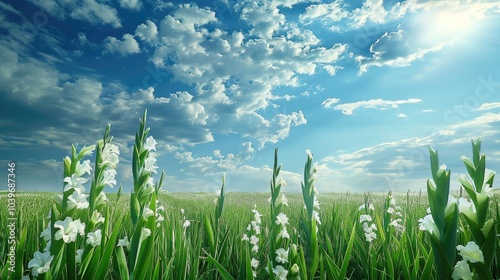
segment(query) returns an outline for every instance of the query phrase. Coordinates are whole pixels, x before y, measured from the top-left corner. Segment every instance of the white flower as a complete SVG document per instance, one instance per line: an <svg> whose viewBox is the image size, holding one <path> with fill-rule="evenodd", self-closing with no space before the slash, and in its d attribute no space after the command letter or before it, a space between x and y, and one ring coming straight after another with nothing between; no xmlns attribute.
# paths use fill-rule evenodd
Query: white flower
<svg viewBox="0 0 500 280"><path fill-rule="evenodd" d="M78 249L76 252L75 262L78 264L81 263L82 258L84 250L82 249Z"/></svg>
<svg viewBox="0 0 500 280"><path fill-rule="evenodd" d="M294 274L298 273L299 272L299 268L297 264L295 263L291 268L291 272Z"/></svg>
<svg viewBox="0 0 500 280"><path fill-rule="evenodd" d="M285 250L284 248L280 248L276 250L276 262L285 264L284 263L288 262L288 250Z"/></svg>
<svg viewBox="0 0 500 280"><path fill-rule="evenodd" d="M462 197L457 200L458 202L459 212L464 214L468 216L469 217L474 216L476 213L476 209L474 203L470 201L465 198Z"/></svg>
<svg viewBox="0 0 500 280"><path fill-rule="evenodd" d="M96 225L100 223L103 223L105 221L104 217L102 217L101 213L96 210L94 210L92 214L91 220L94 225Z"/></svg>
<svg viewBox="0 0 500 280"><path fill-rule="evenodd" d="M85 224L80 221L79 219L74 221L73 221L71 217L65 217L67 218L63 221L56 221L54 225L54 228L58 228L59 229L55 234L55 240L59 240L62 238L65 243L75 242L78 233L83 237L85 233Z"/></svg>
<svg viewBox="0 0 500 280"><path fill-rule="evenodd" d="M366 208L366 206L367 205L363 204L358 207L358 211L360 211ZM374 205L370 203L368 207L368 210L373 210L374 212Z"/></svg>
<svg viewBox="0 0 500 280"><path fill-rule="evenodd" d="M251 221L251 225L253 228L256 234L260 234L261 230L260 225L255 221Z"/></svg>
<svg viewBox="0 0 500 280"><path fill-rule="evenodd" d="M109 165L112 169L116 168L116 167L119 162L119 156L120 152L117 146L113 144L109 143L106 143L104 147L103 151L101 155L101 161L100 166Z"/></svg>
<svg viewBox="0 0 500 280"><path fill-rule="evenodd" d="M281 238L288 239L290 238L290 236L287 231L287 228L284 226L283 226L281 231L278 233L277 238Z"/></svg>
<svg viewBox="0 0 500 280"><path fill-rule="evenodd" d="M278 184L279 184L284 187L288 185L287 184L285 180L281 178Z"/></svg>
<svg viewBox="0 0 500 280"><path fill-rule="evenodd" d="M388 224L391 226L396 227L396 228L400 226L399 222L400 223L402 223L402 219L398 219L400 218L393 220Z"/></svg>
<svg viewBox="0 0 500 280"><path fill-rule="evenodd" d="M285 270L283 266L279 265L277 265L276 268L273 268L273 272L279 280L286 280L286 279L288 272L289 271Z"/></svg>
<svg viewBox="0 0 500 280"><path fill-rule="evenodd" d="M395 209L391 207L390 206L387 210L387 213L392 214L395 212Z"/></svg>
<svg viewBox="0 0 500 280"><path fill-rule="evenodd" d="M72 174L71 177L65 177L63 180L63 182L67 183L65 185L64 192L65 192L71 189L80 189L83 193L85 190L85 189L83 185L84 184L88 181L87 179L77 176L77 174Z"/></svg>
<svg viewBox="0 0 500 280"><path fill-rule="evenodd" d="M463 260L462 261L458 261L454 268L452 275L452 279L457 280L463 279L464 280L472 280L474 275L471 271L467 261Z"/></svg>
<svg viewBox="0 0 500 280"><path fill-rule="evenodd" d="M150 136L145 140L144 147L143 145L144 149L145 149L149 151L155 150L156 152L156 147L157 143L155 139L151 136Z"/></svg>
<svg viewBox="0 0 500 280"><path fill-rule="evenodd" d="M277 216L276 219L276 223L277 225L281 225L286 226L284 225L288 224L288 218L285 213L280 212Z"/></svg>
<svg viewBox="0 0 500 280"><path fill-rule="evenodd" d="M425 217L418 220L419 224L419 228L420 230L424 230L430 233L435 235L440 233L435 223L431 214L429 214L425 216Z"/></svg>
<svg viewBox="0 0 500 280"><path fill-rule="evenodd" d="M315 208L320 209L320 204L318 199L317 196L314 196L313 203L313 208Z"/></svg>
<svg viewBox="0 0 500 280"><path fill-rule="evenodd" d="M90 165L90 160L87 160L83 161L83 164L80 164L80 162L77 162L75 174L79 177L83 176L85 173L90 175L92 169Z"/></svg>
<svg viewBox="0 0 500 280"><path fill-rule="evenodd" d="M104 170L103 177L100 183L100 185L107 185L111 187L112 188L116 185L116 181L115 177L117 173L118 172L114 169L109 168Z"/></svg>
<svg viewBox="0 0 500 280"><path fill-rule="evenodd" d="M259 251L259 247L257 244L253 245L252 249L251 250L251 251L256 253L257 252Z"/></svg>
<svg viewBox="0 0 500 280"><path fill-rule="evenodd" d="M46 228L41 232L40 237L42 237L46 240L44 241L50 241L51 239L51 223L49 220L47 227L48 228Z"/></svg>
<svg viewBox="0 0 500 280"><path fill-rule="evenodd" d="M256 223L261 224L261 217L264 216L260 214L256 209L252 209L252 211L254 214L254 219Z"/></svg>
<svg viewBox="0 0 500 280"><path fill-rule="evenodd" d="M144 220L146 220L150 217L154 215L154 212L146 205L143 210L143 215L142 215Z"/></svg>
<svg viewBox="0 0 500 280"><path fill-rule="evenodd" d="M32 274L33 276L37 276L46 272L49 271L51 262L53 260L54 256L50 255L50 252L48 251L41 253L38 251L34 253L34 258L28 262L28 268L32 268Z"/></svg>
<svg viewBox="0 0 500 280"><path fill-rule="evenodd" d="M389 205L394 206L396 205L396 201L395 198L391 197L390 200Z"/></svg>
<svg viewBox="0 0 500 280"><path fill-rule="evenodd" d="M362 214L364 215L360 215L360 223L366 222L370 222L372 221L372 217L370 215Z"/></svg>
<svg viewBox="0 0 500 280"><path fill-rule="evenodd" d="M101 244L101 240L102 236L101 229L99 229L94 232L92 232L88 233L87 238L86 244L90 244L93 247L99 246Z"/></svg>
<svg viewBox="0 0 500 280"><path fill-rule="evenodd" d="M248 243L249 239L248 237L247 234L243 234L243 236L241 240L243 241L247 241Z"/></svg>
<svg viewBox="0 0 500 280"><path fill-rule="evenodd" d="M101 191L101 192L97 198L96 200L98 206L100 204L104 204L109 201L108 200L108 199L105 193Z"/></svg>
<svg viewBox="0 0 500 280"><path fill-rule="evenodd" d="M370 243L374 240L375 240L377 236L375 232L369 232L371 233L366 233L364 234L365 236L366 241Z"/></svg>
<svg viewBox="0 0 500 280"><path fill-rule="evenodd" d="M281 197L281 204L288 206L288 200L285 195L284 192Z"/></svg>
<svg viewBox="0 0 500 280"><path fill-rule="evenodd" d="M257 259L253 258L252 257L251 264L252 268L256 269L258 267L259 263L259 261Z"/></svg>
<svg viewBox="0 0 500 280"><path fill-rule="evenodd" d="M457 249L464 260L469 261L472 263L483 262L484 264L484 257L482 252L479 247L474 241L471 241L467 243L465 247L461 245L457 245Z"/></svg>
<svg viewBox="0 0 500 280"><path fill-rule="evenodd" d="M316 219L317 224L321 225L320 216L319 218L319 213L317 211L313 210L312 212L312 216Z"/></svg>
<svg viewBox="0 0 500 280"><path fill-rule="evenodd" d="M127 236L126 235L123 239L119 239L117 246L118 247L124 247L128 248L130 244L130 243Z"/></svg>
<svg viewBox="0 0 500 280"><path fill-rule="evenodd" d="M70 210L76 207L78 209L87 209L89 206L89 202L87 201L88 195L84 193L79 189L74 189L74 191L68 198L68 210Z"/></svg>
<svg viewBox="0 0 500 280"><path fill-rule="evenodd" d="M143 173L157 173L156 169L159 167L156 164L156 159L152 154L148 154L150 155L145 159Z"/></svg>
<svg viewBox="0 0 500 280"><path fill-rule="evenodd" d="M151 235L151 230L148 228L143 228L142 231L141 238L141 242L145 240L145 239Z"/></svg>
<svg viewBox="0 0 500 280"><path fill-rule="evenodd" d="M191 224L192 223L188 220L186 220L185 222L184 220L183 227L184 229L188 228Z"/></svg>
<svg viewBox="0 0 500 280"><path fill-rule="evenodd" d="M250 243L253 245L257 245L259 242L259 238L257 236L253 235L250 237Z"/></svg>

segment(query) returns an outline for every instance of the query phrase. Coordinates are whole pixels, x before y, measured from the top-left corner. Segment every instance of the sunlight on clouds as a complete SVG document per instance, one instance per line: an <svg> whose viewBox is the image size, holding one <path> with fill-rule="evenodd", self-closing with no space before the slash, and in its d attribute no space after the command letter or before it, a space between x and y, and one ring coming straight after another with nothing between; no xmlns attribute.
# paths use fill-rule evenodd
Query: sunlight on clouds
<svg viewBox="0 0 500 280"><path fill-rule="evenodd" d="M476 111L482 111L491 110L493 109L500 108L500 102L493 102L489 103L484 103L478 108L472 110Z"/></svg>
<svg viewBox="0 0 500 280"><path fill-rule="evenodd" d="M335 110L341 110L344 115L352 115L355 110L361 108L373 108L381 110L388 108L398 108L400 104L405 104L418 103L422 101L416 98L412 98L405 100L398 100L394 101L388 100L384 100L379 98L377 99L365 100L352 103L346 103L337 105L332 108ZM331 98L326 100L321 104L326 108L331 108L333 104L336 104L340 100L332 99Z"/></svg>

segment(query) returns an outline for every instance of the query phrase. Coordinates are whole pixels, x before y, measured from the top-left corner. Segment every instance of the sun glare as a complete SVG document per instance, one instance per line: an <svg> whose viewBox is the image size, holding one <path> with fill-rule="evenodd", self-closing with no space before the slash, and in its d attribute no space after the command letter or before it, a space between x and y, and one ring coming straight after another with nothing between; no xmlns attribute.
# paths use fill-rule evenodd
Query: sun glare
<svg viewBox="0 0 500 280"><path fill-rule="evenodd" d="M470 27L471 27L474 21L471 13L466 11L458 13L449 11L444 11L437 14L434 23L434 31L438 34L445 35L451 35L464 32Z"/></svg>
<svg viewBox="0 0 500 280"><path fill-rule="evenodd" d="M421 31L420 42L434 46L438 42L442 43L451 42L467 37L469 33L473 30L475 23L479 20L474 10L465 9L463 10L450 9L450 10L442 9L438 11L430 11L418 17L415 23Z"/></svg>

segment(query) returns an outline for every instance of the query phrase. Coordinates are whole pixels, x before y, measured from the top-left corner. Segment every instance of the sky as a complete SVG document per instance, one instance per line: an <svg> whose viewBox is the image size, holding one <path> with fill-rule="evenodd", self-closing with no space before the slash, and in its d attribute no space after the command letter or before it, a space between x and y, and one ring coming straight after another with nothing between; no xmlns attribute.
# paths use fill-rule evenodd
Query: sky
<svg viewBox="0 0 500 280"><path fill-rule="evenodd" d="M62 159L70 154L73 142L80 147L95 144L110 122L113 141L121 150L117 181L129 193L132 185L131 156L134 136L143 113L147 108L150 133L157 141L157 164L166 174L163 189L170 192L213 192L219 188L225 174L227 191L269 192L275 148L283 168L280 176L288 183L285 192L299 192L308 150L312 153L318 169L316 186L319 192L424 191L430 174L429 145L437 150L442 163L451 169L451 188L459 188L457 177L466 172L460 156L472 157L471 140L480 137L488 168L498 172L500 167L500 1L355 1L277 0L244 1L80 0L1 0L0 8L0 166L4 166L0 178L6 190L8 162L16 162L16 184L19 191L62 191Z"/></svg>

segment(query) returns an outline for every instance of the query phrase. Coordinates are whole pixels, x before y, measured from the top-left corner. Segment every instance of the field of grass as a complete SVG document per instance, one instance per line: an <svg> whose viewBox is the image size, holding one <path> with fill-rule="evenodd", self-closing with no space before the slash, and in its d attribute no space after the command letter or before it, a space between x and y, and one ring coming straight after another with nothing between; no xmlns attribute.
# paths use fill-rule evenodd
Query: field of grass
<svg viewBox="0 0 500 280"><path fill-rule="evenodd" d="M145 113L137 132L132 163L133 188L130 194L104 194L103 188L114 185L119 153L107 128L102 139L96 145L72 148L71 156L64 158L64 188L61 193L3 193L0 197L0 237L0 279L306 279L500 279L499 220L499 196L492 191L494 173L485 168L485 157L480 154L480 140L473 141L472 159L462 158L470 176L459 179L466 197L450 197L450 171L439 164L437 152L430 148L430 177L426 193L322 193L314 187L317 169L309 152L304 166L304 177L301 185L302 193L287 193L286 182L281 179L278 153L276 149L268 193L226 193L224 177L218 194L184 193L168 193L161 190L164 174L156 176L155 141L148 133ZM96 153L93 165L88 159Z"/></svg>

